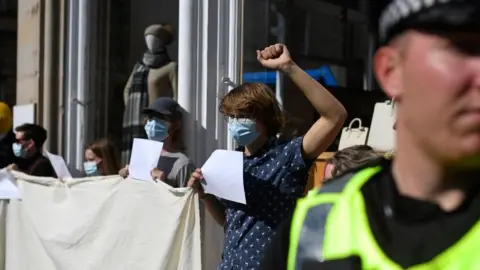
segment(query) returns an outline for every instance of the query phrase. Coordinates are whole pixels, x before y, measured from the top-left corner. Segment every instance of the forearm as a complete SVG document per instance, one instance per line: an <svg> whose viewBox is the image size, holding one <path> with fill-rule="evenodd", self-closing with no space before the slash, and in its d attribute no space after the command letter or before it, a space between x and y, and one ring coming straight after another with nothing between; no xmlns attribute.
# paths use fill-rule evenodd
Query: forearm
<svg viewBox="0 0 480 270"><path fill-rule="evenodd" d="M346 111L342 104L325 88L321 84L315 80L297 65L292 62L281 67L281 71L289 77L299 88L304 94L316 110L321 116L334 119L338 118L342 118L346 115Z"/></svg>
<svg viewBox="0 0 480 270"><path fill-rule="evenodd" d="M207 209L208 211L219 225L224 226L226 218L225 213L225 208L221 202L218 199L211 195L205 195L201 200Z"/></svg>

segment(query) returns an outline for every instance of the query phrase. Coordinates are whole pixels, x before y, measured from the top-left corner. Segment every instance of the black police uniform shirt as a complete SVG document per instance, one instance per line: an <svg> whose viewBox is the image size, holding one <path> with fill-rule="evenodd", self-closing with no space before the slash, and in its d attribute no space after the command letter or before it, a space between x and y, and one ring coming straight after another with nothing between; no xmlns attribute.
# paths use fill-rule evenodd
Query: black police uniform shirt
<svg viewBox="0 0 480 270"><path fill-rule="evenodd" d="M390 161L382 160L384 169L373 177L362 187L361 191L364 197L370 228L378 244L386 255L404 269L412 266L430 261L435 257L453 245L473 227L480 217L480 185L472 189L472 193L464 203L456 210L452 212L445 212L437 205L429 202L423 201L400 195L396 187L391 170L391 165ZM289 244L289 238L292 215L280 226L275 237L267 249L262 260L261 269L266 270L281 270L286 268ZM391 211L384 211L384 205L391 205Z"/></svg>

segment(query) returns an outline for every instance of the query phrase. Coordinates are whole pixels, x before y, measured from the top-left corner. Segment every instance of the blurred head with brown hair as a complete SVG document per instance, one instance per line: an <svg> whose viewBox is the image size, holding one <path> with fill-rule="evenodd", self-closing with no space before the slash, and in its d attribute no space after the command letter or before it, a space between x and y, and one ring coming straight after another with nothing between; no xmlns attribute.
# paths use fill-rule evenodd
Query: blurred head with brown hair
<svg viewBox="0 0 480 270"><path fill-rule="evenodd" d="M345 173L353 169L355 169L367 164L368 164L374 160L378 159L382 156L375 152L373 148L367 145L355 145L336 152L333 157L329 158L326 162L327 164L325 168L324 175L324 179L327 180L336 177Z"/></svg>
<svg viewBox="0 0 480 270"><path fill-rule="evenodd" d="M104 175L112 175L117 174L120 169L120 155L118 150L111 140L103 138L96 141L87 147L85 151L85 158L84 169L87 176Z"/></svg>
<svg viewBox="0 0 480 270"><path fill-rule="evenodd" d="M239 145L244 146L251 144L260 137L265 138L276 136L283 129L285 122L285 116L271 89L266 85L258 83L245 83L240 86L235 88L225 95L221 101L219 108L220 112L224 114L228 119L228 126L232 136Z"/></svg>

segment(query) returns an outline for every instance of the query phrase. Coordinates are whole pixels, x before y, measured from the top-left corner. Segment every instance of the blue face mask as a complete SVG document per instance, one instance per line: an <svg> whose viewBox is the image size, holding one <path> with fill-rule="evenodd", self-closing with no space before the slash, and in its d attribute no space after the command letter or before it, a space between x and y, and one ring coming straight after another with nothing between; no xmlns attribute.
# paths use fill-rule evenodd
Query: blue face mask
<svg viewBox="0 0 480 270"><path fill-rule="evenodd" d="M154 119L148 120L145 126L145 131L147 135L148 139L157 141L161 141L160 142L164 140L168 137L168 133L169 123L166 122L160 119Z"/></svg>
<svg viewBox="0 0 480 270"><path fill-rule="evenodd" d="M15 156L18 157L22 158L25 157L25 151L22 146L21 144L17 143L13 143L12 145L12 149Z"/></svg>
<svg viewBox="0 0 480 270"><path fill-rule="evenodd" d="M92 176L99 175L97 164L97 163L93 161L88 161L90 162L84 162L84 170L87 176Z"/></svg>
<svg viewBox="0 0 480 270"><path fill-rule="evenodd" d="M229 118L228 128L233 138L239 146L245 146L251 143L261 135L256 131L256 122L253 120L245 118Z"/></svg>

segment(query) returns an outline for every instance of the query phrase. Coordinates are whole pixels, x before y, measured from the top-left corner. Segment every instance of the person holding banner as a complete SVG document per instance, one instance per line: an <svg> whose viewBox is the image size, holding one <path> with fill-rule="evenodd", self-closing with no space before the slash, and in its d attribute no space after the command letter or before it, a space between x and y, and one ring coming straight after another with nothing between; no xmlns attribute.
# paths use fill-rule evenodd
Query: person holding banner
<svg viewBox="0 0 480 270"><path fill-rule="evenodd" d="M257 52L257 59L264 67L279 70L291 79L307 98L321 116L305 135L289 141L277 138L285 123L284 113L273 92L266 85L257 83L246 83L230 91L221 101L219 110L228 118L228 127L233 138L239 146L238 150L244 153L244 172L243 176L247 205L224 200L219 201L215 196L205 194L201 185L202 173L198 168L190 177L189 186L195 189L208 210L218 223L225 227L225 245L219 269L258 269L265 248L271 240L278 225L294 207L297 199L304 194L309 170L313 162L333 141L341 129L347 114L345 108L319 83L313 79L292 60L286 45L276 44Z"/></svg>
<svg viewBox="0 0 480 270"><path fill-rule="evenodd" d="M85 154L84 171L86 176L115 175L120 169L120 154L117 148L111 140L103 138L98 140L86 147Z"/></svg>
<svg viewBox="0 0 480 270"><path fill-rule="evenodd" d="M149 107L142 110L143 115L145 115L145 131L149 140L153 140L163 142L163 149L157 167L151 170L152 181L162 181L173 187L185 187L191 175L195 168L190 160L184 152L185 148L183 140L182 117L182 108L173 98L161 97L154 101ZM119 171L120 175L125 178L128 176L128 165Z"/></svg>
<svg viewBox="0 0 480 270"><path fill-rule="evenodd" d="M50 177L56 178L57 176L53 167L49 159L42 154L43 146L47 138L47 132L41 125L26 123L15 128L15 141L12 145L13 152L16 157L15 163L9 165L7 169L20 171L33 176Z"/></svg>

